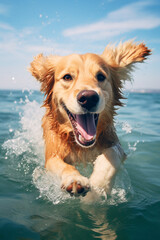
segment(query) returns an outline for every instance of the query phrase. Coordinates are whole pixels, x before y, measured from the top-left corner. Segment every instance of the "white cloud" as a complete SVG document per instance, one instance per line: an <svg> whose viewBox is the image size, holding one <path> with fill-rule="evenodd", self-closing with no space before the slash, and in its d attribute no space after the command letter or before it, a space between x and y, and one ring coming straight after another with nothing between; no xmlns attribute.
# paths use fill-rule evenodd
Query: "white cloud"
<svg viewBox="0 0 160 240"><path fill-rule="evenodd" d="M97 40L109 38L109 37L118 35L135 30L146 29L151 29L160 26L160 17L156 17L156 16L150 13L145 11L145 7L146 8L154 3L148 1L146 2L138 2L130 4L108 14L107 17L99 21L94 23L67 29L63 31L63 35L66 37L76 38Z"/></svg>
<svg viewBox="0 0 160 240"><path fill-rule="evenodd" d="M109 13L107 17L111 20L122 19L134 18L138 16L136 15L139 13L141 13L141 16L146 15L146 12L145 14L144 9L145 7L153 5L155 3L152 1L153 2L149 1L141 1L133 3L132 3L124 6L117 10L113 11L110 13Z"/></svg>
<svg viewBox="0 0 160 240"><path fill-rule="evenodd" d="M0 53L6 56L7 54L11 54L17 56L15 57L29 56L33 56L39 53L50 54L56 54L65 55L71 53L71 48L69 51L64 44L60 44L56 43L53 39L48 38L44 38L43 35L40 35L41 30L40 27L35 28L33 27L26 27L20 30L16 30L11 26L7 24L2 24L0 23Z"/></svg>
<svg viewBox="0 0 160 240"><path fill-rule="evenodd" d="M25 49L27 53L28 52L35 55L36 54L42 53L49 54L62 55L66 55L70 53L71 53L71 52L61 45L59 45L53 42L51 44L51 42L48 44L49 43L36 45L31 44L25 45Z"/></svg>
<svg viewBox="0 0 160 240"><path fill-rule="evenodd" d="M6 23L0 22L0 29L2 30L6 30L13 31L14 29L12 26Z"/></svg>
<svg viewBox="0 0 160 240"><path fill-rule="evenodd" d="M40 21L43 20L44 24L40 24L35 27L31 27L27 26L22 29L16 29L7 23L0 22L0 56L1 54L0 65L1 79L4 79L0 83L0 88L4 87L7 88L9 87L20 88L24 86L28 86L33 87L30 74L26 72L27 67L35 55L42 52L46 55L50 54L65 55L75 52L94 51L101 52L103 45L97 44L93 41L97 40L104 39L139 29L151 29L160 26L160 17L158 16L152 15L150 11L146 12L147 7L151 6L152 2L137 2L123 7L115 11L110 12L106 17L94 23L67 29L63 32L64 38L57 37L53 31L54 23L60 20L57 12L56 15L56 19L51 19L46 16L41 14L39 15ZM150 76L150 80L152 74L150 69L154 68L154 81L158 87L159 75L159 69L157 66L159 63L159 58L148 68L147 76ZM82 44L76 40L81 39L89 39L89 44ZM0 3L0 15L7 14L8 9L2 9ZM153 85L153 80L151 80L148 86ZM70 41L70 38L77 39L74 41ZM137 79L137 86L140 84ZM27 82L29 78L31 82ZM14 81L12 80L14 75ZM140 75L139 79L143 73ZM92 38L93 42L91 43Z"/></svg>

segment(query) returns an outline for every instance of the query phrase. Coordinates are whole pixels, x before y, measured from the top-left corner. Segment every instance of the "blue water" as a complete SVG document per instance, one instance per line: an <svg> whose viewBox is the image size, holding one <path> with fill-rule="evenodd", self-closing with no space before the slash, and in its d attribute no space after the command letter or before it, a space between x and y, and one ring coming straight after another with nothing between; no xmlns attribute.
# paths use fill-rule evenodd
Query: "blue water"
<svg viewBox="0 0 160 240"><path fill-rule="evenodd" d="M72 198L66 194L61 192L59 181L44 170L44 156L41 123L41 119L45 109L40 108L43 97L38 91L1 91L0 92L0 240L36 240L41 239L45 240L60 239L70 240L89 239L97 239L144 240L160 239L160 94L156 93L125 93L129 100L125 100L126 106L118 111L118 115L116 118L116 126L121 143L128 156L126 161L116 178L115 184L110 197L102 199L95 203L89 204L83 202L79 199ZM90 165L83 169L83 165L78 167L87 176L90 171Z"/></svg>

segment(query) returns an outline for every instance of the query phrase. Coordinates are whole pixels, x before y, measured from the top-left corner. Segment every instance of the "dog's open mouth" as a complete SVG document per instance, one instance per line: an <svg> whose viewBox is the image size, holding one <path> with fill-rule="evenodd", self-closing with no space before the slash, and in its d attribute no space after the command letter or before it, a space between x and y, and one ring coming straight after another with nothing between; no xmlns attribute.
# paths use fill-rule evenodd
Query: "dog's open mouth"
<svg viewBox="0 0 160 240"><path fill-rule="evenodd" d="M80 114L75 114L71 113L64 105L64 109L65 109L67 113L73 128L73 129L76 139L81 146L87 147L91 146L95 143L96 139L96 133L98 120L99 114L92 113Z"/></svg>

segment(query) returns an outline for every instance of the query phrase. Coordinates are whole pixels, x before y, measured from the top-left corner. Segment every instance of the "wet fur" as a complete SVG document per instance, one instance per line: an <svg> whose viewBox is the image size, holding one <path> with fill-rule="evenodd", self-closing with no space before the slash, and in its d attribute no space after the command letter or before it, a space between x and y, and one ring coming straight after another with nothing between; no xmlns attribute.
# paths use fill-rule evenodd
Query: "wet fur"
<svg viewBox="0 0 160 240"><path fill-rule="evenodd" d="M82 193L78 191L78 183L85 193L91 189L101 188L107 192L111 190L113 179L118 169L125 157L114 128L114 118L117 108L124 105L120 102L123 98L122 91L123 81L132 79L130 75L136 62L143 62L151 52L143 43L137 44L131 41L120 43L117 47L108 45L102 55L90 54L79 55L75 54L63 57L59 56L52 56L45 57L41 54L34 58L31 64L30 71L35 78L41 83L41 91L44 92L46 97L43 106L47 109L42 121L43 133L45 144L45 165L48 170L59 176L62 182L62 187L69 192L78 195ZM84 148L77 144L74 137L73 130L68 117L61 105L62 100L68 106L69 104L68 99L72 95L72 101L80 90L92 88L97 90L105 102L105 106L100 114L97 129L96 143L91 148ZM95 161L95 167L90 179L83 177L73 165L79 162ZM94 77L96 73L101 70L106 73L107 79L105 83L97 83ZM74 83L63 83L62 76L69 71L74 72ZM74 111L74 106L69 107ZM115 145L120 146L115 150ZM120 154L118 155L117 150Z"/></svg>

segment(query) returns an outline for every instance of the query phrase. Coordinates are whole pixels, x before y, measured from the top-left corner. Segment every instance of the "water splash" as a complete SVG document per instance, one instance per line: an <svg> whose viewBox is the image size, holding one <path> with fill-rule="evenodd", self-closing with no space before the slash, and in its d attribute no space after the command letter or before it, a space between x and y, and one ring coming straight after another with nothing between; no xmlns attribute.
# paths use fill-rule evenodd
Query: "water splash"
<svg viewBox="0 0 160 240"><path fill-rule="evenodd" d="M65 192L61 190L61 186L59 178L48 172L44 169L38 166L39 167L36 167L32 175L33 177L33 182L35 186L36 186L40 193L39 198L41 198L46 199L50 201L55 205L60 203L64 203L67 199L71 199L70 195Z"/></svg>
<svg viewBox="0 0 160 240"><path fill-rule="evenodd" d="M132 153L136 151L137 149L137 144L141 141L137 140L134 144L131 145L129 141L128 143L128 147L130 151L130 153Z"/></svg>
<svg viewBox="0 0 160 240"><path fill-rule="evenodd" d="M111 194L108 200L108 204L113 205L119 205L117 204L128 202L128 201L134 194L134 193L131 182L130 178L126 169L122 166L115 179L115 183L113 188L111 192Z"/></svg>
<svg viewBox="0 0 160 240"><path fill-rule="evenodd" d="M126 122L123 122L122 125L122 130L126 132L126 134L128 134L132 132L132 128L130 124Z"/></svg>
<svg viewBox="0 0 160 240"><path fill-rule="evenodd" d="M92 205L93 204L103 204L107 203L107 205L119 205L117 204L128 202L129 200L133 195L134 194L133 191L130 179L126 169L122 166L121 167L115 178L115 181L112 190L110 194L107 194L104 190L98 189L95 191L97 192L93 191L89 192L87 195L82 201L83 202L86 204Z"/></svg>
<svg viewBox="0 0 160 240"><path fill-rule="evenodd" d="M133 128L127 121L123 121L123 122L117 120L115 124L116 128L121 131L125 132L125 134L129 134L132 133Z"/></svg>
<svg viewBox="0 0 160 240"><path fill-rule="evenodd" d="M70 195L65 193L61 191L59 178L58 179L48 172L43 168L44 164L44 145L42 137L41 120L44 113L44 109L40 108L40 104L34 100L35 101L30 101L26 95L24 100L20 98L19 102L15 101L16 108L19 113L20 118L19 123L20 127L16 130L10 127L9 132L12 133L12 138L4 142L3 147L6 151L5 159L12 162L12 167L19 170L19 174L22 174L22 169L24 174L30 176L34 185L39 191L39 198L47 199L54 204L62 203L68 200L75 199L72 197L71 199ZM113 205L127 201L128 195L131 191L131 186L128 174L123 168L117 176L116 175L115 184L112 190L110 197L102 194L101 203L106 202L111 205ZM132 129L130 125L126 122L121 125L121 129L127 134L131 133ZM88 165L85 170L85 174L87 173L89 178L90 172L90 165ZM137 143L132 147L136 148ZM127 146L131 149L130 145Z"/></svg>
<svg viewBox="0 0 160 240"><path fill-rule="evenodd" d="M33 150L37 158L35 158L36 162L39 157L41 160L43 155L44 157L44 150L43 152L44 145L42 137L41 121L43 114L44 110L40 108L40 104L35 101L30 102L26 96L26 98L24 102L21 98L19 104L23 103L22 110L22 114L20 111L20 128L17 130L9 129L10 132L14 132L12 139L10 139L4 142L2 146L6 151L6 156L14 154L14 155L18 156L24 153L33 153Z"/></svg>

